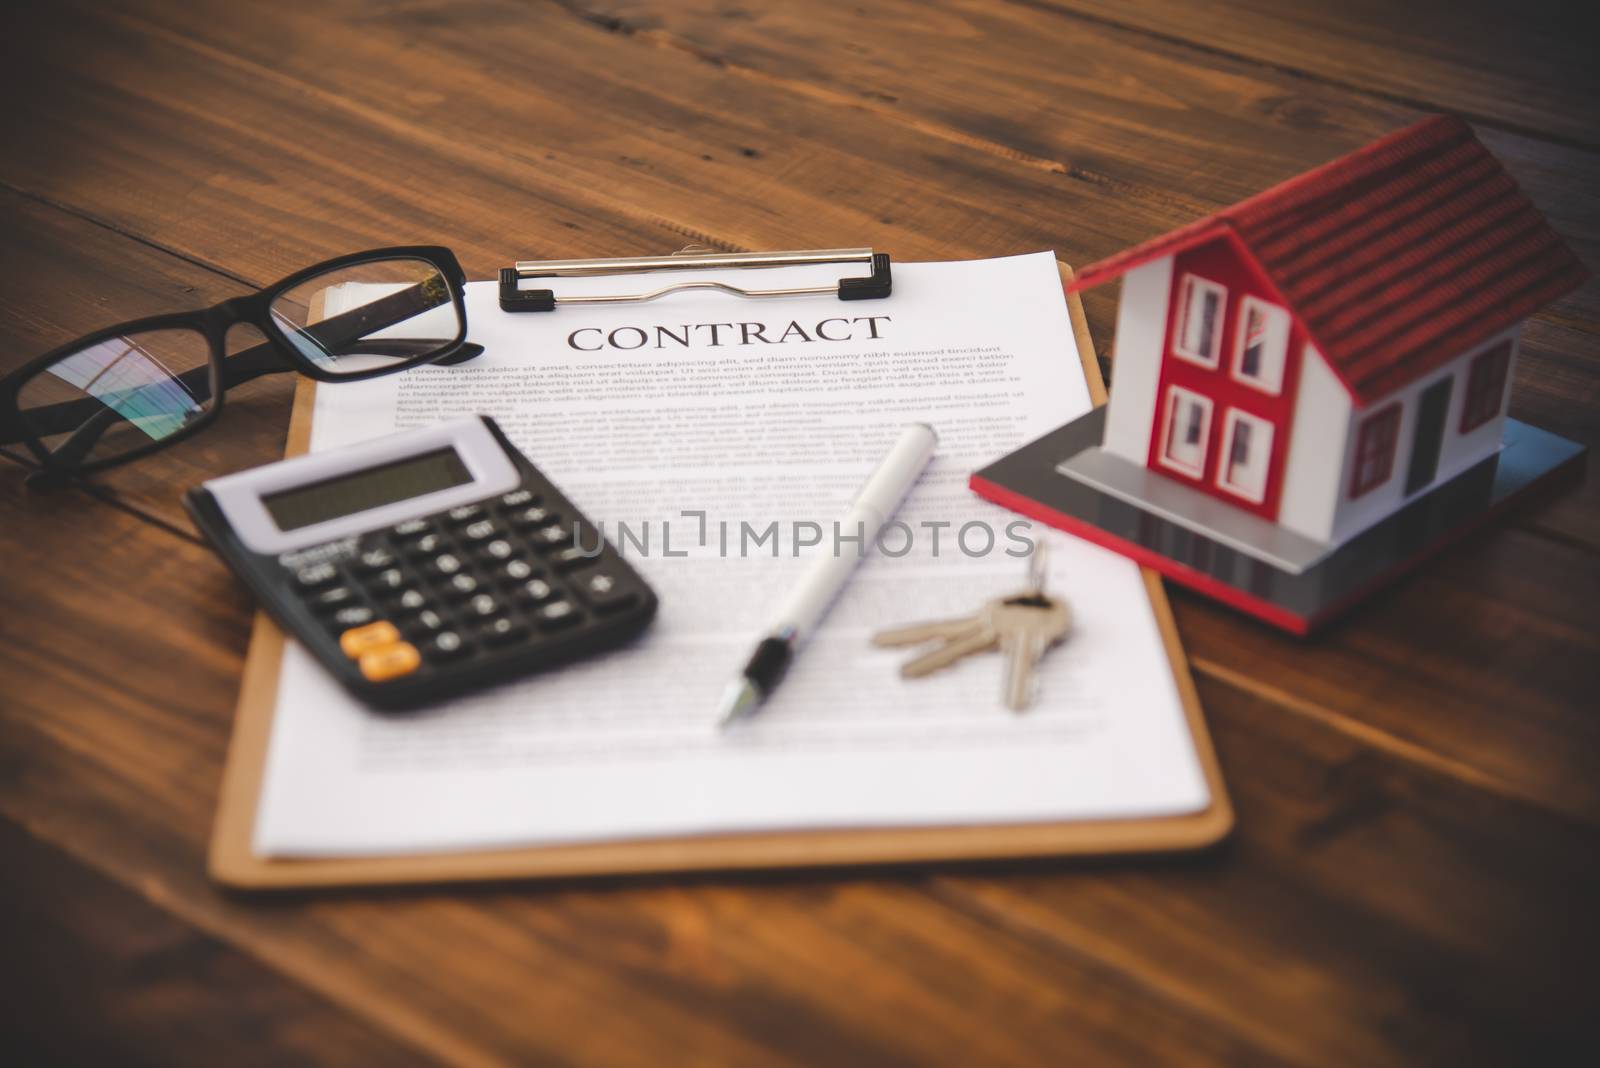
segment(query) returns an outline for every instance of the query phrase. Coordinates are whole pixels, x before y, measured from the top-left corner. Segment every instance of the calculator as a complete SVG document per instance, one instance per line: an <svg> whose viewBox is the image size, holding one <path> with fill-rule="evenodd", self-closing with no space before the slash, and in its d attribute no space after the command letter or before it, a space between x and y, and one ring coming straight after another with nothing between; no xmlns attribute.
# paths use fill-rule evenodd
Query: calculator
<svg viewBox="0 0 1600 1068"><path fill-rule="evenodd" d="M186 494L186 506L200 530L279 623L354 695L377 709L401 709L429 703L617 646L638 634L652 621L659 603L654 592L587 518L509 442L493 419L479 416L403 432L344 448L301 456L208 481Z"/></svg>

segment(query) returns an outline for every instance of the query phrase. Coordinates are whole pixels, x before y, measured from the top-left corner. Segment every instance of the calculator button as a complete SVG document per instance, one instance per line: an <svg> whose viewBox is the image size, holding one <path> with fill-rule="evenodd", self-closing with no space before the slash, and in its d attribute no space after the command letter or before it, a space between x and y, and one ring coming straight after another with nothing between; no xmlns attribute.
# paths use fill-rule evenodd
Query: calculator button
<svg viewBox="0 0 1600 1068"><path fill-rule="evenodd" d="M402 639L400 633L394 625L386 621L379 621L346 630L340 636L340 647L347 657L355 659L370 651L394 644Z"/></svg>
<svg viewBox="0 0 1600 1068"><path fill-rule="evenodd" d="M434 528L432 523L425 519L414 519L399 524L392 528L391 533L394 537L402 541L411 541L433 532Z"/></svg>
<svg viewBox="0 0 1600 1068"><path fill-rule="evenodd" d="M323 613L332 612L348 606L359 604L355 591L345 586L338 586L326 590L311 597L310 603L314 610Z"/></svg>
<svg viewBox="0 0 1600 1068"><path fill-rule="evenodd" d="M422 652L427 660L447 660L456 658L467 653L467 645L457 632L445 629L423 643Z"/></svg>
<svg viewBox="0 0 1600 1068"><path fill-rule="evenodd" d="M376 615L371 609L364 606L352 606L340 609L334 614L332 622L340 628L348 628L359 627L372 622L376 619Z"/></svg>
<svg viewBox="0 0 1600 1068"><path fill-rule="evenodd" d="M449 510L446 514L449 521L455 524L461 524L470 523L484 517L484 508L478 505L464 505Z"/></svg>
<svg viewBox="0 0 1600 1068"><path fill-rule="evenodd" d="M502 617L492 620L480 627L477 633L486 644L501 645L524 639L529 635L528 628L518 621L508 617Z"/></svg>
<svg viewBox="0 0 1600 1068"><path fill-rule="evenodd" d="M338 578L339 572L331 563L322 562L299 569L295 575L295 583L303 590L316 589L330 584Z"/></svg>
<svg viewBox="0 0 1600 1068"><path fill-rule="evenodd" d="M591 551L580 546L574 545L555 554L551 559L552 566L559 572L566 572L592 564L599 554L597 550Z"/></svg>
<svg viewBox="0 0 1600 1068"><path fill-rule="evenodd" d="M466 573L458 573L450 577L445 587L447 592L455 596L469 596L475 594L479 591L480 585L475 577Z"/></svg>
<svg viewBox="0 0 1600 1068"><path fill-rule="evenodd" d="M536 569L526 561L518 559L514 559L506 562L498 573L505 579L514 582L521 582L531 578L536 574Z"/></svg>
<svg viewBox="0 0 1600 1068"><path fill-rule="evenodd" d="M572 583L584 601L591 607L601 614L625 609L638 600L635 591L618 582L612 574L604 571L596 571L574 577Z"/></svg>
<svg viewBox="0 0 1600 1068"><path fill-rule="evenodd" d="M381 682L414 672L421 665L421 656L417 649L409 643L401 641L362 654L358 661L361 672L368 681Z"/></svg>
<svg viewBox="0 0 1600 1068"><path fill-rule="evenodd" d="M536 615L542 627L546 629L555 629L576 624L580 618L580 613L571 601L563 599L550 602L537 610Z"/></svg>
<svg viewBox="0 0 1600 1068"><path fill-rule="evenodd" d="M402 629L413 635L422 636L443 632L447 627L445 620L434 610L424 610L401 620Z"/></svg>
<svg viewBox="0 0 1600 1068"><path fill-rule="evenodd" d="M535 527L559 520L559 516L542 506L535 505L515 510L508 514L509 521L514 525L521 528Z"/></svg>
<svg viewBox="0 0 1600 1068"><path fill-rule="evenodd" d="M572 533L570 529L559 523L551 523L534 531L531 538L537 546L544 550L563 548L572 542Z"/></svg>
<svg viewBox="0 0 1600 1068"><path fill-rule="evenodd" d="M379 571L393 567L396 562L395 557L385 549L380 547L373 547L358 553L357 564L362 571Z"/></svg>
<svg viewBox="0 0 1600 1068"><path fill-rule="evenodd" d="M443 551L449 548L438 533L429 533L405 545L406 551L418 556L430 556Z"/></svg>
<svg viewBox="0 0 1600 1068"><path fill-rule="evenodd" d="M481 546L480 551L483 556L496 560L504 560L514 556L517 548L504 538L496 538Z"/></svg>
<svg viewBox="0 0 1600 1068"><path fill-rule="evenodd" d="M485 519L468 524L463 531L463 536L472 542L483 541L493 537L499 532L496 524L489 520Z"/></svg>
<svg viewBox="0 0 1600 1068"><path fill-rule="evenodd" d="M406 584L405 575L397 568L388 568L367 579L368 587L383 596L388 596L404 588Z"/></svg>
<svg viewBox="0 0 1600 1068"><path fill-rule="evenodd" d="M486 619L500 614L503 610L502 606L493 596L486 594L478 594L470 598L464 610L465 614L470 618Z"/></svg>
<svg viewBox="0 0 1600 1068"><path fill-rule="evenodd" d="M529 490L523 489L504 494L500 499L502 505L507 508L516 508L526 505L539 503L539 498Z"/></svg>
<svg viewBox="0 0 1600 1068"><path fill-rule="evenodd" d="M526 603L538 604L550 600L555 594L555 590L550 584L542 579L535 578L520 584L515 591L517 599Z"/></svg>
<svg viewBox="0 0 1600 1068"><path fill-rule="evenodd" d="M427 605L428 600L425 594L415 589L406 589L393 599L393 603L400 609L407 612L413 612L421 610Z"/></svg>
<svg viewBox="0 0 1600 1068"><path fill-rule="evenodd" d="M463 565L460 558L450 553L442 553L431 560L430 569L437 574L444 576L454 575L462 570Z"/></svg>

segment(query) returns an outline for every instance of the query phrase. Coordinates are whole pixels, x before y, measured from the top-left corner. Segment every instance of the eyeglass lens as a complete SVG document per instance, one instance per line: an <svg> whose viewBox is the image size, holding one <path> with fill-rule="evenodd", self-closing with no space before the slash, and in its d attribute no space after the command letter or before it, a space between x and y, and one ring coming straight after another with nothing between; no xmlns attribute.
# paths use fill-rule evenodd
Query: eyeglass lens
<svg viewBox="0 0 1600 1068"><path fill-rule="evenodd" d="M110 459L171 436L209 412L213 402L209 343L200 332L176 327L118 335L86 345L60 358L23 383L18 394L19 415L27 426L59 462L78 464Z"/></svg>
<svg viewBox="0 0 1600 1068"><path fill-rule="evenodd" d="M437 266L422 259L404 258L373 261L334 269L300 283L276 297L269 308L274 324L300 353L329 374L340 375L369 372L438 354L462 334L462 323L446 279Z"/></svg>

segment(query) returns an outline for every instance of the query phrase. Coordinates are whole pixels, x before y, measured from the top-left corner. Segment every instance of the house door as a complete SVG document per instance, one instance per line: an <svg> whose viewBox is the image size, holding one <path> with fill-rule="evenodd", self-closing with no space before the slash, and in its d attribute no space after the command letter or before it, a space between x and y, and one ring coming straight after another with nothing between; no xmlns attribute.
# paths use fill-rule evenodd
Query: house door
<svg viewBox="0 0 1600 1068"><path fill-rule="evenodd" d="M1436 474L1440 457L1453 378L1448 376L1422 392L1414 433L1405 489L1406 496L1410 496L1432 483Z"/></svg>

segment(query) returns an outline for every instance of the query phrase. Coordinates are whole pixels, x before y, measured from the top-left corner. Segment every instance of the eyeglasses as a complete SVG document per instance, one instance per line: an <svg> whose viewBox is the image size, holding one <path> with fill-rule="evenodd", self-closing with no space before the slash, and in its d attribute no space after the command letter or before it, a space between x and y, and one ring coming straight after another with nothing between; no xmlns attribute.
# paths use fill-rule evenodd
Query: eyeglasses
<svg viewBox="0 0 1600 1068"><path fill-rule="evenodd" d="M25 444L48 477L75 476L127 462L187 438L217 420L225 391L266 374L297 371L321 382L357 381L427 364L453 365L480 355L482 347L466 342L465 276L452 251L438 246L405 246L362 252L315 264L251 295L236 297L206 309L129 321L96 331L29 362L0 381L0 444ZM256 327L268 341L228 356L226 334L239 323Z"/></svg>

